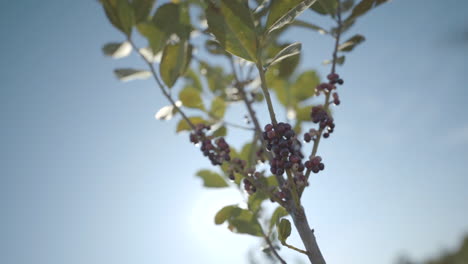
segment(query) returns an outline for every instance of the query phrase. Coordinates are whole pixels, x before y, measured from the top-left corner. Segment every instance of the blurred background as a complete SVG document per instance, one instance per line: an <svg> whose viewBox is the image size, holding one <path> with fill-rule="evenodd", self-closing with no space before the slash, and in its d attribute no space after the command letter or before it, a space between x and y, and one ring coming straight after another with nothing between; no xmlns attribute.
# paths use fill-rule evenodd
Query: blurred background
<svg viewBox="0 0 468 264"><path fill-rule="evenodd" d="M251 236L232 234L225 226L214 226L213 215L223 206L241 201L242 197L236 190L206 190L194 175L198 169L211 167L209 163L189 141L187 134L175 134L176 120L164 122L155 120L154 113L167 103L151 81L118 82L112 71L116 67L144 66L136 55L118 61L105 58L101 52L102 45L111 41L122 41L124 37L109 24L98 1L46 0L5 1L0 10L1 53L0 68L1 85L0 90L1 145L0 160L0 263L24 264L171 263L249 263L248 252L260 248L261 242ZM468 65L468 1L395 0L377 8L359 20L351 32L364 34L368 39L346 58L346 64L338 70L345 81L340 93L342 104L335 111L336 128L332 138L322 142L319 152L326 164L327 169L312 180L303 200L323 253L329 263L418 263L458 251L468 230L468 90L465 81ZM314 68L324 77L330 68L321 64L332 52L332 39L306 30L294 29L288 33L289 41L302 41L304 55L300 68ZM305 258L285 248L279 252L291 263L305 263ZM228 115L234 123L243 123L245 112L232 110ZM324 19L308 11L300 18L319 24ZM228 137L235 146L246 139L232 130ZM457 261L432 263L468 263L467 253L460 254ZM294 231L289 244L303 247ZM268 117L263 109L258 109L263 120Z"/></svg>

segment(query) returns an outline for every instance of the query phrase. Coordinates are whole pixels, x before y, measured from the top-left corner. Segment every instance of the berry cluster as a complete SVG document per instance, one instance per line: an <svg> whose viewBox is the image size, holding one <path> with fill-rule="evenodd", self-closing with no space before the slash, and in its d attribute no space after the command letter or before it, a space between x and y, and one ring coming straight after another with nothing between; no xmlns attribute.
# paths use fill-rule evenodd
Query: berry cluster
<svg viewBox="0 0 468 264"><path fill-rule="evenodd" d="M251 195L252 194L256 192L256 187L251 183L249 179L245 178L244 178L243 182L244 184L244 188L247 192L247 193Z"/></svg>
<svg viewBox="0 0 468 264"><path fill-rule="evenodd" d="M312 129L308 130L310 131L304 134L304 140L307 144L308 143L312 140L316 140L319 134L319 130L318 132L317 130L312 128Z"/></svg>
<svg viewBox="0 0 468 264"><path fill-rule="evenodd" d="M327 130L328 131L323 134L324 139L329 137L331 133L333 133L335 126L333 118L330 116L322 105L318 105L320 106L316 106L312 107L311 116L313 122L315 123L319 123L319 126L322 130L326 128Z"/></svg>
<svg viewBox="0 0 468 264"><path fill-rule="evenodd" d="M324 163L320 162L322 161L322 158L319 156L314 156L304 163L306 168L309 170L310 170L315 173L317 173L320 171L324 170L325 166L324 167Z"/></svg>
<svg viewBox="0 0 468 264"><path fill-rule="evenodd" d="M201 141L201 146L200 150L201 150L204 156L208 157L213 165L221 165L223 161L231 161L230 154L230 148L228 143L222 137L215 140L214 145L211 137L206 137L205 131L211 130L209 126L202 124L198 124L195 129L195 132L190 134L190 141L195 144L200 143Z"/></svg>
<svg viewBox="0 0 468 264"><path fill-rule="evenodd" d="M303 155L301 152L301 144L297 138L295 133L290 124L280 122L275 126L271 124L267 124L264 129L263 136L264 139L267 143L266 150L273 152L274 156L270 163L270 172L278 176L282 176L286 170L290 170L292 173L296 181L302 180L301 181L305 182L305 178L303 173L305 168L304 164L302 162Z"/></svg>

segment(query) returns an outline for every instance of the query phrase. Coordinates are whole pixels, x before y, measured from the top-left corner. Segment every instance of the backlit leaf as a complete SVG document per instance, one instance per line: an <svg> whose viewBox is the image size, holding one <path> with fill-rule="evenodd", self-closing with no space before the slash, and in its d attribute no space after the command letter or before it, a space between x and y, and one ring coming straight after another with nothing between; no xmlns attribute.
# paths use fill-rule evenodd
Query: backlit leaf
<svg viewBox="0 0 468 264"><path fill-rule="evenodd" d="M296 6L290 10L278 19L270 26L268 28L267 33L269 33L277 29L279 29L283 27L288 24L292 23L297 16L298 16L305 10L315 3L318 0L304 0Z"/></svg>
<svg viewBox="0 0 468 264"><path fill-rule="evenodd" d="M182 102L183 106L185 106L191 108L196 108L204 110L205 109L203 103L200 90L197 89L191 86L187 86L179 92L179 98Z"/></svg>
<svg viewBox="0 0 468 264"><path fill-rule="evenodd" d="M178 124L175 132L188 131L192 130L190 126L185 120L186 119L181 119ZM188 118L194 125L201 124L208 124L208 121L205 120L201 117L195 116L197 117L192 117Z"/></svg>
<svg viewBox="0 0 468 264"><path fill-rule="evenodd" d="M165 47L161 61L160 70L160 74L163 80L170 89L175 83L180 76L183 75L190 61L191 57L192 50L192 46L185 41L174 44L170 44Z"/></svg>
<svg viewBox="0 0 468 264"><path fill-rule="evenodd" d="M343 43L339 45L338 50L342 52L348 52L353 50L356 46L365 41L365 37L361 35L357 34L349 39Z"/></svg>
<svg viewBox="0 0 468 264"><path fill-rule="evenodd" d="M300 54L302 45L298 42L291 44L286 47L282 50L269 62L265 65L266 68L287 58Z"/></svg>
<svg viewBox="0 0 468 264"><path fill-rule="evenodd" d="M291 224L289 221L289 220L283 218L277 226L278 232L278 238L282 244L284 244L291 233Z"/></svg>
<svg viewBox="0 0 468 264"><path fill-rule="evenodd" d="M220 45L228 52L250 61L255 61L257 54L257 46L255 28L252 16L246 2L241 0L219 0L218 5L211 2L206 10L206 15L208 22L209 31L213 33Z"/></svg>
<svg viewBox="0 0 468 264"><path fill-rule="evenodd" d="M202 179L205 187L215 188L219 188L228 187L228 185L222 176L215 172L208 170L199 170L196 175Z"/></svg>
<svg viewBox="0 0 468 264"><path fill-rule="evenodd" d="M118 68L120 69L115 69L114 72L117 78L122 81L127 81L139 79L148 79L152 75L150 71L144 70L140 70L128 68Z"/></svg>
<svg viewBox="0 0 468 264"><path fill-rule="evenodd" d="M289 214L284 207L280 206L278 206L273 213L271 218L270 221L270 227L269 225L270 231L276 225L280 224L279 223L280 218L281 218L288 215Z"/></svg>
<svg viewBox="0 0 468 264"><path fill-rule="evenodd" d="M226 102L220 97L215 97L212 102L210 112L215 118L219 119L223 118L226 110Z"/></svg>
<svg viewBox="0 0 468 264"><path fill-rule="evenodd" d="M131 53L132 49L132 45L128 42L118 43L112 42L114 43L109 43L103 46L102 50L103 50L104 55L109 56L115 59L123 58L127 56Z"/></svg>

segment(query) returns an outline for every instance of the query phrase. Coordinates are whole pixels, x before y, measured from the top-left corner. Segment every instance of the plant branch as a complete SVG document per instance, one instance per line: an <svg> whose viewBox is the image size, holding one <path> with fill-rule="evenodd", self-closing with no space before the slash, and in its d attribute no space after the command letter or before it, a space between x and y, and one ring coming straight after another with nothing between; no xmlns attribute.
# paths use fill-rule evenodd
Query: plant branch
<svg viewBox="0 0 468 264"><path fill-rule="evenodd" d="M258 58L257 67L260 76L261 82L261 87L266 100L270 117L272 124L276 126L277 122L274 110L269 91L268 90L266 83L265 71L262 62L261 58Z"/></svg>
<svg viewBox="0 0 468 264"><path fill-rule="evenodd" d="M300 253L307 255L309 253L307 252L308 251L302 250L289 244L285 242L283 243L282 244L282 245L287 247Z"/></svg>
<svg viewBox="0 0 468 264"><path fill-rule="evenodd" d="M132 47L147 64L149 67L152 74L152 75L163 94L176 110L180 113L182 117L188 124L191 128L193 130L195 130L195 126L180 108L181 107L178 107L173 99L169 93L165 88L158 76L154 67L153 63L148 60L139 50L132 40L128 37L128 42L130 43Z"/></svg>
<svg viewBox="0 0 468 264"><path fill-rule="evenodd" d="M298 208L295 208L291 214L294 224L301 238L306 249L306 253L311 263L316 264L326 264L326 263L319 248L313 231L311 230L302 206Z"/></svg>
<svg viewBox="0 0 468 264"><path fill-rule="evenodd" d="M342 28L341 7L341 1L338 1L338 4L336 13L337 17L336 22L337 20L337 28L335 37L335 41L333 53L333 57L331 71L332 75L336 72L336 68L338 53L338 48L339 46ZM310 158L314 157L317 154L318 148L324 129L319 129L317 137L314 142L313 148L311 153ZM326 92L324 108L328 113L330 102L330 98L331 92ZM310 169L307 169L305 176L308 181L311 171ZM301 196L303 192L304 187L300 189L299 195Z"/></svg>

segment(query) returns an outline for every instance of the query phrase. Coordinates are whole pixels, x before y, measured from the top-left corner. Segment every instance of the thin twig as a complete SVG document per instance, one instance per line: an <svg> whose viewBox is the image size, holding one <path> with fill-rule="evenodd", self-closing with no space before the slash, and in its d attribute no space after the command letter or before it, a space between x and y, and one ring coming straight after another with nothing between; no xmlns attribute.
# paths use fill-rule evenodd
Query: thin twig
<svg viewBox="0 0 468 264"><path fill-rule="evenodd" d="M191 121L179 107L178 107L173 99L164 86L159 78L153 65L139 50L132 40L128 37L128 42L130 43L132 47L147 64L149 67L153 77L158 85L163 94L176 110L181 114L183 119L188 123L192 130L195 130L196 128L194 124Z"/></svg>
<svg viewBox="0 0 468 264"><path fill-rule="evenodd" d="M336 69L338 49L340 41L342 27L341 8L341 3L342 2L338 1L337 11L336 13L337 17L336 22L337 20L337 27L335 39L335 43L334 47L332 65L331 69L331 73L334 74L336 71ZM317 138L315 139L310 158L314 157L317 154L318 148L324 129L319 129L318 132ZM325 102L324 107L327 112L330 104L329 99L330 101L330 92L327 92L325 98ZM308 181L311 171L311 169L307 169L305 176ZM301 196L304 189L304 187L300 189L299 195Z"/></svg>
<svg viewBox="0 0 468 264"><path fill-rule="evenodd" d="M283 264L287 264L287 262L283 259L282 258L278 253L275 248L268 236L264 233L263 229L262 228L262 232L264 236L265 240L269 246L269 247L272 251L276 258Z"/></svg>

